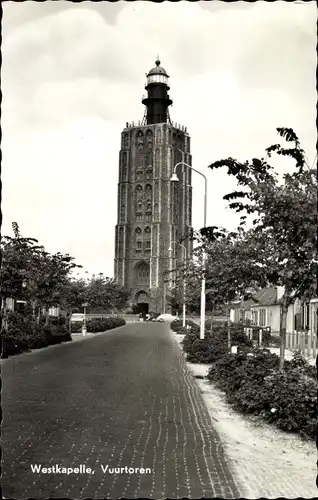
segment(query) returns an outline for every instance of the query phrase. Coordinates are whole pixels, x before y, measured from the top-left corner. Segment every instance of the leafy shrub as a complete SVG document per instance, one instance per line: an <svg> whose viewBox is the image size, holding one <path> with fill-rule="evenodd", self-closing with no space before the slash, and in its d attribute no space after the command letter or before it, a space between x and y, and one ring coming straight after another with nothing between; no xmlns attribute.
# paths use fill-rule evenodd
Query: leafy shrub
<svg viewBox="0 0 318 500"><path fill-rule="evenodd" d="M293 359L289 361L285 361L284 366L285 371L287 372L291 371L296 368L300 369L304 376L309 377L316 380L317 378L317 371L315 366L310 365L302 355L300 352L296 352L293 357Z"/></svg>
<svg viewBox="0 0 318 500"><path fill-rule="evenodd" d="M186 327L181 326L179 327L174 330L175 332L175 333L183 335L186 335L188 331Z"/></svg>
<svg viewBox="0 0 318 500"><path fill-rule="evenodd" d="M280 347L281 341L280 337L276 336L270 335L269 342L268 340L268 345L272 347Z"/></svg>
<svg viewBox="0 0 318 500"><path fill-rule="evenodd" d="M270 403L271 409L266 408L262 416L270 422L273 422L279 428L286 431L298 431L302 434L311 438L315 438L317 421L317 381L304 375L301 368L294 368L286 372L280 371L266 378L264 385L264 389L270 394Z"/></svg>
<svg viewBox="0 0 318 500"><path fill-rule="evenodd" d="M107 318L95 318L87 322L87 331L91 333L103 332L126 324L125 320L123 318L115 317L111 317Z"/></svg>
<svg viewBox="0 0 318 500"><path fill-rule="evenodd" d="M88 333L95 333L102 332L125 325L126 323L124 319L119 317L109 317L107 318L95 318L87 321L86 326ZM82 329L83 321L76 321L72 323L71 327L72 329L72 333L81 333Z"/></svg>
<svg viewBox="0 0 318 500"><path fill-rule="evenodd" d="M291 431L298 431L309 437L315 437L316 419L316 398L317 386L313 368L302 358L297 354L292 361L285 361L285 371L279 371L279 358L276 354L272 354L267 350L255 348L250 353L241 352L236 355L228 354L212 365L208 374L208 379L212 381L226 393L228 401L237 409L244 413L259 414L268 421L273 423L282 430Z"/></svg>
<svg viewBox="0 0 318 500"><path fill-rule="evenodd" d="M229 392L238 390L241 386L255 384L257 385L263 382L265 376L271 375L272 371L279 368L279 359L277 355L273 354L266 350L255 348L249 351L239 351L237 355L227 354L214 363L208 374L208 379L216 382L223 389Z"/></svg>
<svg viewBox="0 0 318 500"><path fill-rule="evenodd" d="M184 350L187 354L187 361L195 363L214 363L222 357L226 355L228 350L227 331L227 326L223 325L218 325L212 332L208 331L205 332L205 339L201 340L199 337L199 333L200 329L193 331L187 333L183 341L183 346ZM252 343L245 335L242 326L236 326L231 327L231 345L237 345L239 351L248 349L252 347Z"/></svg>
<svg viewBox="0 0 318 500"><path fill-rule="evenodd" d="M173 331L177 331L183 325L183 321L179 319L178 319L171 321L170 327ZM191 328L191 330L199 331L200 329L200 327L194 322L192 320L186 319L186 325L190 326Z"/></svg>
<svg viewBox="0 0 318 500"><path fill-rule="evenodd" d="M82 331L82 327L83 323L82 321L72 321L71 324L71 333L80 333Z"/></svg>
<svg viewBox="0 0 318 500"><path fill-rule="evenodd" d="M72 340L70 334L65 326L56 326L50 325L44 326L43 324L37 325L34 321L32 317L17 313L12 313L8 315L8 329L2 332L2 356L3 358L8 356L28 351L31 349L39 349L50 345Z"/></svg>

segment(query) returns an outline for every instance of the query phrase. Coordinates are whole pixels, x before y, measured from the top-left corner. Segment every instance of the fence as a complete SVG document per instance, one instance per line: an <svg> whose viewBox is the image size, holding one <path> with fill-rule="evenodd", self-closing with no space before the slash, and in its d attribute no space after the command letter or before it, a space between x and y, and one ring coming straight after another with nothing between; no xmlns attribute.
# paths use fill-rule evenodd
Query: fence
<svg viewBox="0 0 318 500"><path fill-rule="evenodd" d="M244 327L244 332L250 340L256 340L258 345L258 346L262 346L263 342L264 334L270 335L270 331L271 331L270 327L258 328L260 327Z"/></svg>
<svg viewBox="0 0 318 500"><path fill-rule="evenodd" d="M316 357L317 340L317 335L310 331L296 331L286 333L286 340L285 347L292 351L300 351L304 356L311 357Z"/></svg>
<svg viewBox="0 0 318 500"><path fill-rule="evenodd" d="M317 340L317 335L310 331L295 331L293 332L286 332L285 344L285 348L291 351L299 351L305 356L311 358L316 358ZM259 346L262 346L263 340L263 334L266 328L258 330L257 342ZM253 328L244 328L244 332L250 340L253 340Z"/></svg>

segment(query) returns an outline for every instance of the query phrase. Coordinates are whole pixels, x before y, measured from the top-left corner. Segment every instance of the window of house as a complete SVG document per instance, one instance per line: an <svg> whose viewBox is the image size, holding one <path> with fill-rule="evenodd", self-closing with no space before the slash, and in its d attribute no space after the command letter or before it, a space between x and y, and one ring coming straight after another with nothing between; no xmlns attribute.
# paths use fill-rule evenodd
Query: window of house
<svg viewBox="0 0 318 500"><path fill-rule="evenodd" d="M259 312L259 326L266 326L266 309L260 309Z"/></svg>
<svg viewBox="0 0 318 500"><path fill-rule="evenodd" d="M253 310L252 313L252 324L254 325L258 325L258 311Z"/></svg>

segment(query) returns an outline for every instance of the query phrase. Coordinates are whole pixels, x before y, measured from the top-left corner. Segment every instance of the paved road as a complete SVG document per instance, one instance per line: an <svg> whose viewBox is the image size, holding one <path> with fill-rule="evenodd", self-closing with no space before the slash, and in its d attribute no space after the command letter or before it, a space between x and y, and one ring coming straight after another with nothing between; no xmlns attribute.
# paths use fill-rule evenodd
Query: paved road
<svg viewBox="0 0 318 500"><path fill-rule="evenodd" d="M4 497L25 498L29 497L108 498L191 498L212 497L239 498L243 494L229 467L218 436L214 429L194 379L187 369L183 355L170 334L167 325L138 323L128 325L107 333L11 358L2 361L2 405L3 415L2 432L3 470L2 485ZM70 468L85 466L92 469L93 473L33 473L30 465L55 466ZM150 468L152 473L127 473L111 474L110 468ZM107 473L101 469L108 465Z"/></svg>

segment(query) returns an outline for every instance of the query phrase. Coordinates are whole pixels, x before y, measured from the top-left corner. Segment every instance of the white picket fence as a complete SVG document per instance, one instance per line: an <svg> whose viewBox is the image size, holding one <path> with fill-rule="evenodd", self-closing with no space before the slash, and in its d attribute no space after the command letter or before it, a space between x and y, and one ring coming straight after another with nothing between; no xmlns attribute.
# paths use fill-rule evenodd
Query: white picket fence
<svg viewBox="0 0 318 500"><path fill-rule="evenodd" d="M286 340L285 347L292 351L300 351L304 356L316 358L317 340L317 335L310 331L295 331L291 333L286 333Z"/></svg>
<svg viewBox="0 0 318 500"><path fill-rule="evenodd" d="M312 358L316 358L317 342L317 335L310 331L295 331L293 332L286 332L285 344L285 348L291 351L300 351L305 357ZM244 332L251 341L253 337L253 328L244 328ZM258 345L262 347L262 342L263 330L260 328L258 338Z"/></svg>

